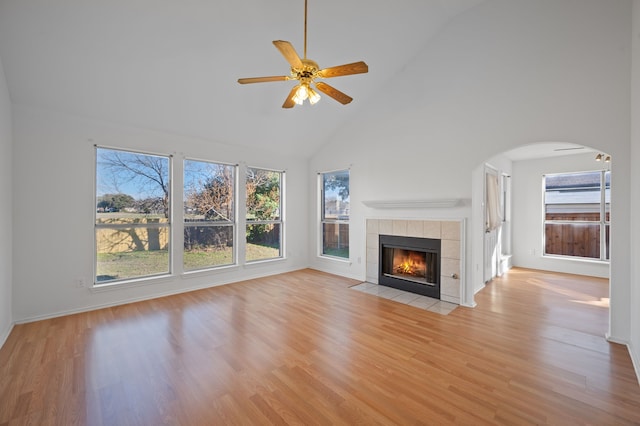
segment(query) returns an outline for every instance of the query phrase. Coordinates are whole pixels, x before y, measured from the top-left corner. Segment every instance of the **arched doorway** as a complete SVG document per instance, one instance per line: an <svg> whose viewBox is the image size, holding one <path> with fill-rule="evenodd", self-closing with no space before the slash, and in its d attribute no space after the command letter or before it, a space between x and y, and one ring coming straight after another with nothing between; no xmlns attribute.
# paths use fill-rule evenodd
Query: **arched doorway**
<svg viewBox="0 0 640 426"><path fill-rule="evenodd" d="M573 259L569 256L549 254L544 232L554 228L545 225L545 205L543 187L544 174L595 171L609 169L610 163L603 161L608 154L587 147L570 143L541 142L527 145L504 152L487 159L477 166L472 175L472 211L473 233L472 262L474 266L472 273L472 286L476 292L511 264L527 268L609 278L610 273L608 259ZM492 180L497 183L499 195L498 200L507 204L499 206L502 214L501 223L494 231L488 228L488 195L493 191L488 191L487 183ZM597 224L592 227L600 229ZM601 235L605 235L604 227Z"/></svg>

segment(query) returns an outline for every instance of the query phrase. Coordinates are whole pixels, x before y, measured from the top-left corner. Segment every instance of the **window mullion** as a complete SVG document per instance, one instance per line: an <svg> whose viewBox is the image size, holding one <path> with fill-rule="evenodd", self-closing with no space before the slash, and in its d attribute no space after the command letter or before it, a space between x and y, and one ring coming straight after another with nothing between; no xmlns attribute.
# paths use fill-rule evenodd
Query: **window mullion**
<svg viewBox="0 0 640 426"><path fill-rule="evenodd" d="M600 260L606 260L606 184L605 171L603 170L600 175L601 182L600 183Z"/></svg>
<svg viewBox="0 0 640 426"><path fill-rule="evenodd" d="M240 163L237 168L238 173L237 192L237 222L238 225L236 230L237 240L237 250L236 255L238 260L238 264L243 265L246 263L246 256L247 240L246 236L247 222L246 218L247 214L247 207L246 203L247 197L247 165L244 163Z"/></svg>

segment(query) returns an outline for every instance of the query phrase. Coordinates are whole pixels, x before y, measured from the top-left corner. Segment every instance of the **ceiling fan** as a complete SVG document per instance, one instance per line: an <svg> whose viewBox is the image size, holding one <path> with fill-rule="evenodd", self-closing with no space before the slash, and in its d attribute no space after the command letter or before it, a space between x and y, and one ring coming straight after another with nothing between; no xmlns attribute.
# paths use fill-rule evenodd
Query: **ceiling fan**
<svg viewBox="0 0 640 426"><path fill-rule="evenodd" d="M301 106L306 98L311 104L315 104L320 100L320 96L314 89L312 85L319 91L334 99L342 104L349 104L353 99L344 93L325 83L315 80L369 72L366 63L362 61L326 68L320 69L316 62L307 58L307 0L305 0L304 39L304 57L301 59L290 42L281 40L272 41L291 66L290 75L278 76L243 78L238 79L238 83L242 84L294 80L300 81L290 92L282 106L284 108L292 108L297 104Z"/></svg>

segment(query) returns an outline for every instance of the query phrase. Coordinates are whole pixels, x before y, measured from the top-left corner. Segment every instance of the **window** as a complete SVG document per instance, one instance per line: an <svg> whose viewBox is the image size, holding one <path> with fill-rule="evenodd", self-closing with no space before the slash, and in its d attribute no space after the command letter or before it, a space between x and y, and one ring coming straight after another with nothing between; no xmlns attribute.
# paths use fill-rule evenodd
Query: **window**
<svg viewBox="0 0 640 426"><path fill-rule="evenodd" d="M101 284L130 279L166 274L170 273L170 160L168 156L154 155L96 147L95 234L95 284Z"/></svg>
<svg viewBox="0 0 640 426"><path fill-rule="evenodd" d="M235 260L234 242L236 217L234 200L235 194L235 186L236 166L202 161L184 160L184 239L183 266L185 271L189 271L233 264Z"/></svg>
<svg viewBox="0 0 640 426"><path fill-rule="evenodd" d="M319 174L321 188L320 193L321 213L322 255L349 259L349 213L350 209L349 194L349 170L333 171Z"/></svg>
<svg viewBox="0 0 640 426"><path fill-rule="evenodd" d="M246 173L246 248L245 257L246 261L253 261L270 259L282 257L282 185L284 173L276 171L248 167Z"/></svg>
<svg viewBox="0 0 640 426"><path fill-rule="evenodd" d="M507 223L509 220L510 208L509 210L510 200L510 176L506 174L502 174L501 177L501 185L500 183L501 193L500 201L502 221Z"/></svg>
<svg viewBox="0 0 640 426"><path fill-rule="evenodd" d="M556 174L544 176L545 232L545 254L604 260L609 260L610 197L610 171L594 171L590 172Z"/></svg>

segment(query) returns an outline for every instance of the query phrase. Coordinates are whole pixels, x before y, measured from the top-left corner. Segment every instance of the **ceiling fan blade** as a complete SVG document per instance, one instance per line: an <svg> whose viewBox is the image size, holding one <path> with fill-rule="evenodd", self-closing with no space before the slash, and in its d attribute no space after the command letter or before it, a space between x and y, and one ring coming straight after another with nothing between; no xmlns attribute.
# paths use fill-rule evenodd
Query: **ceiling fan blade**
<svg viewBox="0 0 640 426"><path fill-rule="evenodd" d="M362 61L336 66L320 70L317 74L319 77L326 78L336 77L362 73L368 73L368 65Z"/></svg>
<svg viewBox="0 0 640 426"><path fill-rule="evenodd" d="M283 102L282 108L292 108L296 105L293 99L299 86L300 85L295 85L287 97L284 103Z"/></svg>
<svg viewBox="0 0 640 426"><path fill-rule="evenodd" d="M303 67L303 64L299 56L290 42L281 40L276 40L272 42L293 68L297 68L299 69Z"/></svg>
<svg viewBox="0 0 640 426"><path fill-rule="evenodd" d="M323 82L316 82L315 84L317 89L322 92L331 97L342 104L346 105L354 99L349 96L329 85Z"/></svg>
<svg viewBox="0 0 640 426"><path fill-rule="evenodd" d="M257 83L264 82L286 81L290 79L290 77L286 76L270 76L268 77L262 77L246 78L242 78L238 79L238 83L243 84Z"/></svg>

